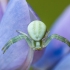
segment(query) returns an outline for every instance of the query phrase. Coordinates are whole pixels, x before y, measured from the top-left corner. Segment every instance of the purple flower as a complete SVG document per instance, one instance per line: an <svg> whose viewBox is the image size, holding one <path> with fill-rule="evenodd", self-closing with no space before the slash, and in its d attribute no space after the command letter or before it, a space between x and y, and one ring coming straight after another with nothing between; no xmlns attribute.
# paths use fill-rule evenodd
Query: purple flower
<svg viewBox="0 0 70 70"><path fill-rule="evenodd" d="M32 62L33 65L32 66L37 69L41 69L39 70L43 69L43 70L47 68L48 70L50 67L54 67L54 66L63 56L69 52L69 47L65 44L61 42L56 40L52 40L50 44L45 48L40 51L35 51L35 52L30 48L29 47L25 40L22 40L14 44L7 50L5 54L3 54L2 50L1 50L3 46L7 43L7 41L14 37L18 35L19 34L15 31L18 30L22 31L26 33L27 33L27 27L30 22L37 19L38 20L40 20L32 9L26 1L27 0L10 0L9 3L8 2L8 0L1 0L0 11L0 70L17 70L15 69L20 70L28 70ZM66 15L67 16L63 16L66 14L64 13L61 17L57 22L54 23L56 23L55 26L50 30L52 31L51 34L56 33L61 35L65 37L69 40L69 31L68 33L66 29L65 26L66 28L66 23L68 24L67 29L69 29L69 23L70 21L67 20L69 20L67 14ZM65 12L67 12L69 10L67 9ZM6 4L8 3L8 5ZM34 59L33 57L34 55ZM66 32L63 32L64 31Z"/></svg>
<svg viewBox="0 0 70 70"><path fill-rule="evenodd" d="M70 70L70 61L69 63L70 59L70 53L64 57L56 66L54 69L55 70Z"/></svg>
<svg viewBox="0 0 70 70"><path fill-rule="evenodd" d="M3 12L2 7L0 2L0 22L3 15Z"/></svg>
<svg viewBox="0 0 70 70"><path fill-rule="evenodd" d="M14 44L9 48L5 54L4 55L1 49L2 49L2 48L7 42L9 40L13 37L18 35L18 32L17 34L16 30L20 30L26 33L27 33L27 27L30 22L36 19L39 19L32 9L27 3L26 0L10 0L7 6L6 10L3 11L2 4L0 7L1 7L0 9L2 8L0 15L3 15L1 16L0 29L0 70L17 70L15 69L22 70L27 70L29 67L31 65L34 53L35 52L31 49L29 47L25 40L22 40ZM35 60L34 61L38 60L41 56L40 54L40 57ZM1 14L4 13L4 15Z"/></svg>
<svg viewBox="0 0 70 70"><path fill-rule="evenodd" d="M57 40L53 39L48 46L46 47L46 49L41 59L39 59L39 61L35 63L33 66L37 70L38 69L38 70L45 70L45 69L50 70L55 67L55 66L65 55L69 53L69 47L65 44ZM64 11L64 13L59 17L59 19L55 22L54 26L52 28L49 35L51 35L51 34L58 34L66 38L70 41L70 6L67 7L67 9ZM64 69L60 69L61 68L61 66L59 67L59 69L58 69L58 66L57 69L55 69L55 70L64 70ZM54 69L53 70L54 70Z"/></svg>
<svg viewBox="0 0 70 70"><path fill-rule="evenodd" d="M5 11L7 6L8 0L0 0L0 21Z"/></svg>

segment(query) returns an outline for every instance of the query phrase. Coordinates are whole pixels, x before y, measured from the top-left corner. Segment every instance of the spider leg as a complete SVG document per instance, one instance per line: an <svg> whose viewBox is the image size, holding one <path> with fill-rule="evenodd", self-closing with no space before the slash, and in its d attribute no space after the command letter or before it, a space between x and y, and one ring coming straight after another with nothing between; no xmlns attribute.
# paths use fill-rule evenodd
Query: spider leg
<svg viewBox="0 0 70 70"><path fill-rule="evenodd" d="M50 31L47 31L43 39L42 40L42 46L44 44L48 37L48 35Z"/></svg>
<svg viewBox="0 0 70 70"><path fill-rule="evenodd" d="M50 32L51 31L47 31L45 35L46 38Z"/></svg>
<svg viewBox="0 0 70 70"><path fill-rule="evenodd" d="M70 46L70 42L65 38L57 34L54 34L52 35L45 40L47 41L44 42L42 47L46 47L50 42L52 39L56 39L63 42L69 46Z"/></svg>
<svg viewBox="0 0 70 70"><path fill-rule="evenodd" d="M42 38L43 43L47 38L50 31L46 32L46 33L43 39Z"/></svg>
<svg viewBox="0 0 70 70"><path fill-rule="evenodd" d="M24 35L21 34L15 37L14 37L8 41L2 49L3 51L3 55L9 47L13 44L20 40L25 39L30 47L31 45L31 41L28 36L24 33L22 34Z"/></svg>
<svg viewBox="0 0 70 70"><path fill-rule="evenodd" d="M31 40L31 43L27 42L29 43L29 47L33 49L34 50L35 50L34 46L35 48L35 41L30 38L29 37L27 38ZM22 32L23 31L16 30L17 32L23 35L27 35L26 36L28 35ZM28 40L27 39L27 41L28 41Z"/></svg>
<svg viewBox="0 0 70 70"><path fill-rule="evenodd" d="M35 42L33 39L31 42L32 45L30 47L34 50L38 50L42 49L40 46L40 42ZM23 35L24 33L21 31L16 31L19 33Z"/></svg>

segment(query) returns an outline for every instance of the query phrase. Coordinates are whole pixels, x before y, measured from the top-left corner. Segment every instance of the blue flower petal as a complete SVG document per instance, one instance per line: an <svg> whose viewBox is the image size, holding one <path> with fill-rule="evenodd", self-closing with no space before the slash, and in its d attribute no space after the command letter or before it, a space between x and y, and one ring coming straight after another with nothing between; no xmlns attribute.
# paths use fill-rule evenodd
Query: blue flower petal
<svg viewBox="0 0 70 70"><path fill-rule="evenodd" d="M1 4L0 5L0 21L1 21L3 14L3 12Z"/></svg>
<svg viewBox="0 0 70 70"><path fill-rule="evenodd" d="M57 40L53 39L50 43L46 48L45 52L42 58L32 66L34 67L41 70L48 69L49 70L50 67L50 69L55 66L56 62L57 64L58 62L63 56L69 52L69 47L65 44ZM48 35L54 34L58 34L68 39L69 41L70 39L70 6L68 6L64 13L63 13L55 23L53 27L50 32L52 32Z"/></svg>
<svg viewBox="0 0 70 70"><path fill-rule="evenodd" d="M62 62L57 63L59 64L52 70L70 70L70 53L64 57L61 61Z"/></svg>
<svg viewBox="0 0 70 70"><path fill-rule="evenodd" d="M7 50L5 54L4 55L1 49L2 49L2 48L7 42L9 40L13 37L18 35L18 32L17 34L16 30L20 30L26 33L27 33L27 27L30 22L30 20L29 9L26 1L24 0L10 0L10 1L7 8L5 13L1 21L0 26L0 70L12 70L10 69L14 70L18 69L24 62L28 53L29 47L26 42L25 40L20 41L14 44Z"/></svg>

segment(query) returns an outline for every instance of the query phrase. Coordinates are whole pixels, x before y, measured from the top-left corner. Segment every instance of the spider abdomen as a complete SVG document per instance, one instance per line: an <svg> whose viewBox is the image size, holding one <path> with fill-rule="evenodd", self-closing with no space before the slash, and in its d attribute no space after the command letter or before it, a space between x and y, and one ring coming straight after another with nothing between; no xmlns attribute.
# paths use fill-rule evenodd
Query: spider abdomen
<svg viewBox="0 0 70 70"><path fill-rule="evenodd" d="M36 20L32 22L28 25L28 32L31 38L36 41L40 41L42 39L46 32L46 25L42 22L38 20Z"/></svg>

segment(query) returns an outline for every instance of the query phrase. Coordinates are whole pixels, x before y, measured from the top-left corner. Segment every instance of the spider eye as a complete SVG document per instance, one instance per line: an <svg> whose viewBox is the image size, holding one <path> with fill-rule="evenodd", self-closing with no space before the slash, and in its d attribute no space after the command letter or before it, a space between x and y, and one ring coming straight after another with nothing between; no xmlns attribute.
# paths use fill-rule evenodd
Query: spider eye
<svg viewBox="0 0 70 70"><path fill-rule="evenodd" d="M28 26L28 32L31 38L36 41L40 41L42 39L46 32L46 26L42 21L36 20L34 21L32 21Z"/></svg>

